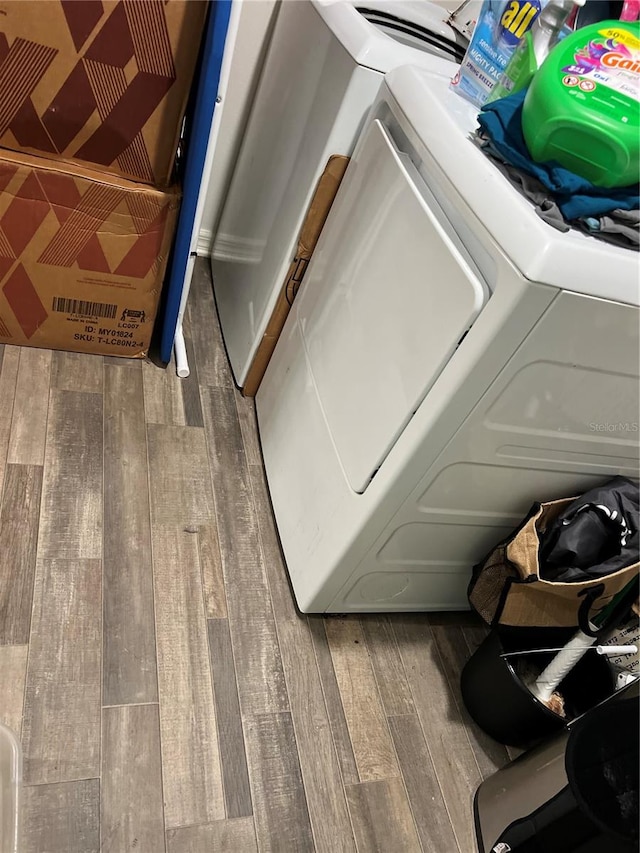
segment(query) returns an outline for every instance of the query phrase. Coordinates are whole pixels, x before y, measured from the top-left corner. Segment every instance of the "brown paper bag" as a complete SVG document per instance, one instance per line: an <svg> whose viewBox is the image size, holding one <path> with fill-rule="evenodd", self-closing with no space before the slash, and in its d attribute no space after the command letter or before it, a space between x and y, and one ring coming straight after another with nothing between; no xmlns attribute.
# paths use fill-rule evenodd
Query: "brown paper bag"
<svg viewBox="0 0 640 853"><path fill-rule="evenodd" d="M522 524L509 539L499 544L474 570L468 593L471 605L487 624L515 627L578 627L580 623L580 611L588 605L591 619L638 574L640 567L637 563L604 577L573 583L548 581L541 578L538 557L540 537L551 521L576 499L569 498L542 504L536 503Z"/></svg>

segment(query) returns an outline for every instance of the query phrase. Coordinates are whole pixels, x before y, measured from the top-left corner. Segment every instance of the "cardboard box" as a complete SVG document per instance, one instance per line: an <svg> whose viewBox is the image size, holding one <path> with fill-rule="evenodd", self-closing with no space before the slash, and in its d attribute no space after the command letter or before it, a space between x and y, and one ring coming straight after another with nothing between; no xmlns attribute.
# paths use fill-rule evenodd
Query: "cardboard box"
<svg viewBox="0 0 640 853"><path fill-rule="evenodd" d="M4 151L0 159L0 343L4 343L142 358L148 349L179 204L177 190L163 191L78 166L72 171L60 162Z"/></svg>
<svg viewBox="0 0 640 853"><path fill-rule="evenodd" d="M292 262L267 327L250 366L242 391L245 396L252 397L256 394L298 291L325 222L349 162L349 158L342 155L333 155L329 160L319 180L300 233L296 254Z"/></svg>
<svg viewBox="0 0 640 853"><path fill-rule="evenodd" d="M182 119L193 76L208 4L194 0L22 0L0 0L0 147L92 165L129 178L164 187L170 182Z"/></svg>

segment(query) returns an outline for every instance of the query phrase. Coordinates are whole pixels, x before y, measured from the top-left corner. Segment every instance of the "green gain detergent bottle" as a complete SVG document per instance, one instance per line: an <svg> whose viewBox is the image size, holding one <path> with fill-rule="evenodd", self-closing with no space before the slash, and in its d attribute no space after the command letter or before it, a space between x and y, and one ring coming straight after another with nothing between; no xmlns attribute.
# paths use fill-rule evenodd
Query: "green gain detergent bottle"
<svg viewBox="0 0 640 853"><path fill-rule="evenodd" d="M635 185L640 179L640 22L605 21L588 26L565 38L553 49L532 80L523 105L522 128L525 140L533 160L539 162L554 161L601 187L617 187Z"/></svg>

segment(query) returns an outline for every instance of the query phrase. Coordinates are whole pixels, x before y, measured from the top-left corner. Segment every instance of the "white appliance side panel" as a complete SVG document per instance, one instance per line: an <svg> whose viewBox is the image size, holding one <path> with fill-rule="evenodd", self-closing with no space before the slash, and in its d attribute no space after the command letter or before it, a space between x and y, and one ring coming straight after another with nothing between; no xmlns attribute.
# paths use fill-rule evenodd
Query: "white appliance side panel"
<svg viewBox="0 0 640 853"><path fill-rule="evenodd" d="M466 590L472 566L518 524L533 502L575 495L618 474L639 477L638 414L640 407L640 311L634 307L562 291L549 309L394 517L378 532L374 543L327 610L336 612L467 607ZM449 584L442 579L449 572Z"/></svg>
<svg viewBox="0 0 640 853"><path fill-rule="evenodd" d="M350 549L360 550L362 541L373 543L398 507L395 496L389 501L390 492L415 473L415 463L397 485L398 472L390 471L388 459L380 473L390 486L381 495L378 477L363 495L352 492L345 479L319 405L297 322L291 313L256 399L260 435L268 483L284 555L298 605L303 612L332 611L331 602L359 564L351 556ZM451 554L452 545L461 545L460 530L449 525L442 533L437 524L430 526L433 555L426 555L416 544L425 527L418 525L418 535L391 544L384 560L367 566L363 589L358 590L356 603L342 602L332 610L442 610L463 608L471 558L470 553ZM476 375L473 381L451 389L453 399L443 411L435 400L432 404L432 414L446 421L448 412L479 392L483 380ZM502 516L475 526L487 545L507 533ZM460 421L451 413L447 436L456 431ZM423 440L422 452L431 453L430 440ZM403 557L391 551L399 543ZM526 306L532 311L539 307L535 302ZM442 440L434 436L436 445Z"/></svg>
<svg viewBox="0 0 640 853"><path fill-rule="evenodd" d="M321 406L347 480L354 491L362 493L488 298L488 290L445 217L409 160L398 152L380 120L372 121L352 158L309 267L296 308Z"/></svg>
<svg viewBox="0 0 640 853"><path fill-rule="evenodd" d="M235 11L236 23L235 33L227 33L223 61L228 59L228 75L219 87L221 100L216 107L218 131L215 141L215 156L203 171L202 182L204 201L197 245L198 255L210 256L213 238L220 216L224 199L232 174L247 121L279 7L279 0L263 0L258 4L238 3ZM232 6L232 19L235 12Z"/></svg>
<svg viewBox="0 0 640 853"><path fill-rule="evenodd" d="M261 339L296 250L298 236L316 184L331 154L350 155L383 76L378 72L359 67L335 39L313 6L306 2L286 2L281 5L275 29L213 245L212 266L215 294L223 335L236 381L242 386L254 354Z"/></svg>
<svg viewBox="0 0 640 853"><path fill-rule="evenodd" d="M271 360L256 399L261 442L269 489L285 558L298 604L303 612L314 611L314 603L322 596L332 569L332 563L340 558L334 553L345 547L354 531L358 509L352 502L358 498L348 488L324 422L308 367L299 328L296 322L287 322ZM327 552L327 534L330 538L331 549ZM294 319L292 311L287 321Z"/></svg>
<svg viewBox="0 0 640 853"><path fill-rule="evenodd" d="M498 258L498 294L493 296L427 396L428 405L421 405L371 484L361 495L348 486L329 434L310 372L295 310L291 312L255 399L265 469L279 533L298 607L305 612L327 612L332 601L425 472L432 465L488 387L552 300L556 292L514 279L507 264ZM443 572L432 565L427 576L420 565L418 573L425 587L415 601L443 602L438 610L458 605L458 585L454 584L455 603L452 599L451 565ZM468 564L459 568L465 579L468 575ZM412 609L410 602L396 609ZM399 567L385 568L395 574Z"/></svg>

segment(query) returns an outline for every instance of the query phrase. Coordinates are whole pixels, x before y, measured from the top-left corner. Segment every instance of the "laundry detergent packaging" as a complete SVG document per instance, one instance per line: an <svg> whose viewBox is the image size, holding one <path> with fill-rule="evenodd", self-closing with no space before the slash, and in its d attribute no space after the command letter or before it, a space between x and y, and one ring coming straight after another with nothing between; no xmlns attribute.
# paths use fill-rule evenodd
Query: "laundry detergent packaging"
<svg viewBox="0 0 640 853"><path fill-rule="evenodd" d="M487 0L484 5L463 61L452 82L452 88L480 108L487 100L489 94L502 75L514 51L545 5L548 0L529 0L523 3L516 0Z"/></svg>
<svg viewBox="0 0 640 853"><path fill-rule="evenodd" d="M597 23L580 29L560 42L551 52L533 78L523 104L522 127L524 138L533 160L539 162L554 161L600 187L623 187L636 185L640 178L640 23L610 20Z"/></svg>

